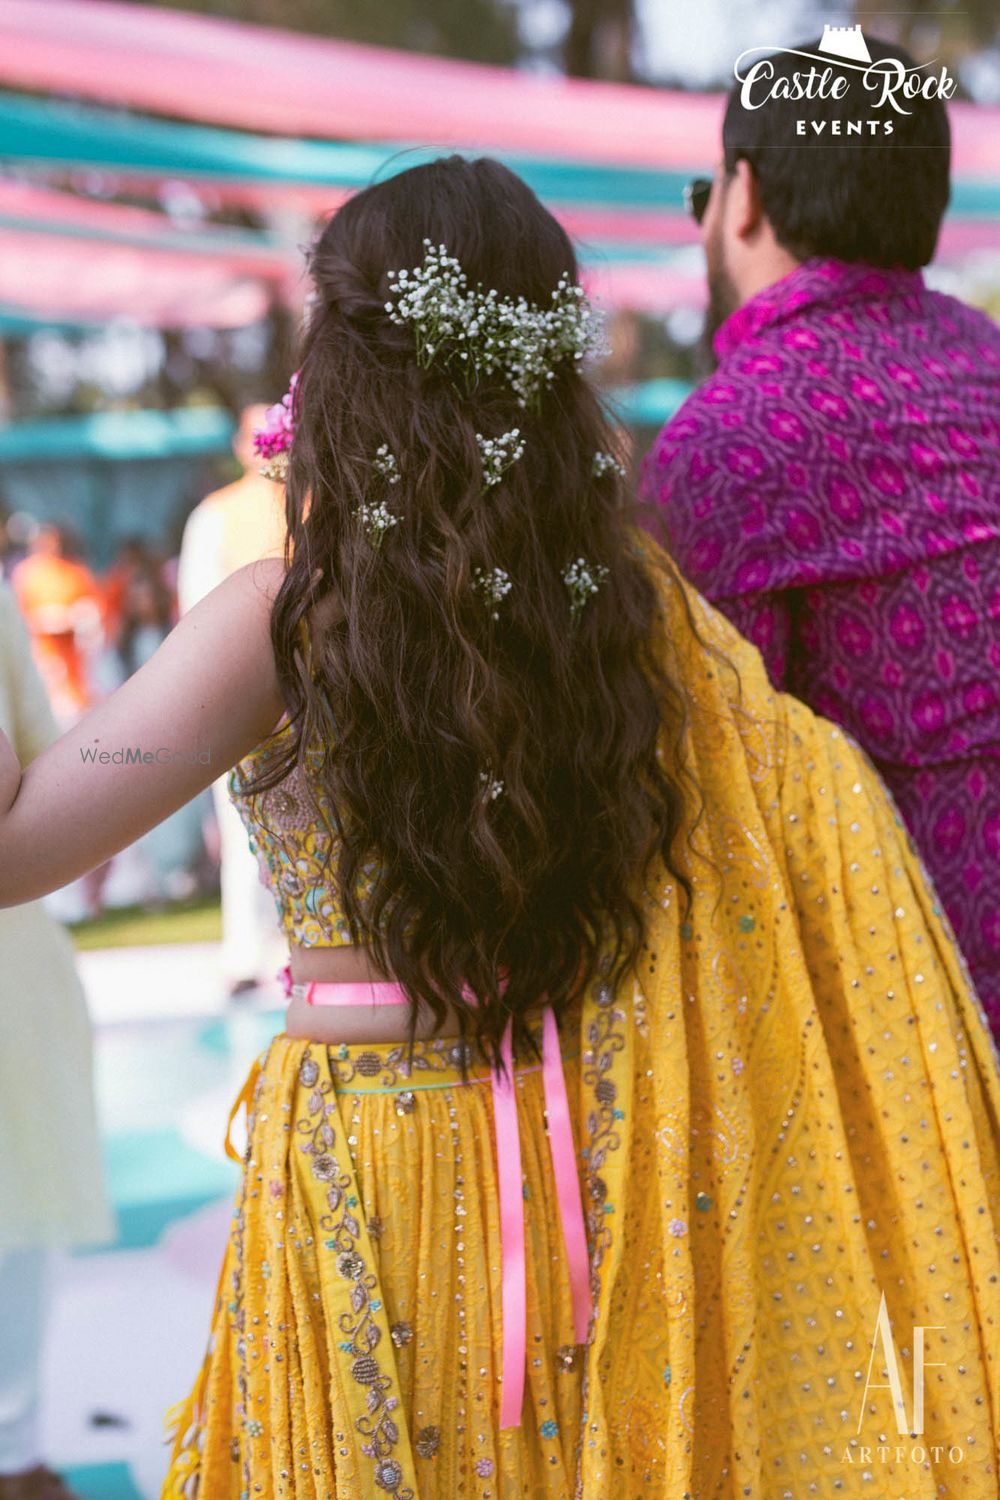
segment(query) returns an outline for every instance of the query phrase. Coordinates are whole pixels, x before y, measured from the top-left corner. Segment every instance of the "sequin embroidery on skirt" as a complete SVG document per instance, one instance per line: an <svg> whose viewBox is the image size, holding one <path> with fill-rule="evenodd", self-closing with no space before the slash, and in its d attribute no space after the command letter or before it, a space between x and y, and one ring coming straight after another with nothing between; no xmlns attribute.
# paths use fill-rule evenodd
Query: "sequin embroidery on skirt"
<svg viewBox="0 0 1000 1500"><path fill-rule="evenodd" d="M208 1356L189 1399L173 1411L173 1458L163 1495L227 1500L258 1496L318 1500L381 1495L427 1500L463 1495L482 1500L563 1500L573 1492L581 1427L583 1348L575 1344L571 1293L548 1144L541 1063L531 1055L515 1057L524 1193L528 1351L521 1427L500 1430L501 1240L490 1074L477 1059L463 1084L457 1038L418 1040L409 1074L404 1043L326 1045L278 1036L247 1082L248 1155L217 1296ZM576 1033L563 1040L564 1075L573 1117L580 1084Z"/></svg>

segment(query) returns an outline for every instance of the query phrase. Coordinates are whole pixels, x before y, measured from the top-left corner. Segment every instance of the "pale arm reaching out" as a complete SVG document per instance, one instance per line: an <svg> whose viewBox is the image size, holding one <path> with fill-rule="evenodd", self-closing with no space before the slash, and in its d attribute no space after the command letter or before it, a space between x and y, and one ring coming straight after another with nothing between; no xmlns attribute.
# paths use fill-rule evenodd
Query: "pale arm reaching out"
<svg viewBox="0 0 1000 1500"><path fill-rule="evenodd" d="M0 730L0 906L11 906L37 898L68 883L113 856L190 800L265 738L283 712L269 632L270 607L285 571L281 559L268 559L242 567L184 616L149 661L105 702L93 709L22 771L11 743ZM128 764L120 752L137 752L149 758Z"/></svg>

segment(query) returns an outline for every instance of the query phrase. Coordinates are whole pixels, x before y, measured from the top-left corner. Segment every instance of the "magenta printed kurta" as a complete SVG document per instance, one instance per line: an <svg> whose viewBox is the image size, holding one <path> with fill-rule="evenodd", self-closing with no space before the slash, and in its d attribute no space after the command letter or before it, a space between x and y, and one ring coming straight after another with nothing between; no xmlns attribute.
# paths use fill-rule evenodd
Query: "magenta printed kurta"
<svg viewBox="0 0 1000 1500"><path fill-rule="evenodd" d="M893 794L949 915L996 1033L1000 1038L1000 331L987 316L927 287L920 272L890 272L816 257L758 295L725 321L714 340L719 366L666 426L643 464L642 491L662 502L674 556L685 573L761 650L773 681L848 729L870 754Z"/></svg>

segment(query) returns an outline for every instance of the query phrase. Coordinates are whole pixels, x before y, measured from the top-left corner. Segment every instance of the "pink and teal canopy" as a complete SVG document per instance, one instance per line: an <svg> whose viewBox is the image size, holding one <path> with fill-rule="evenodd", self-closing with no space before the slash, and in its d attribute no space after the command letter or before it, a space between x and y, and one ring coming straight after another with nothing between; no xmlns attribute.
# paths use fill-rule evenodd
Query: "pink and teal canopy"
<svg viewBox="0 0 1000 1500"><path fill-rule="evenodd" d="M127 105L137 110L282 135L383 142L404 140L624 165L687 170L711 167L717 153L721 97L535 75L343 42L173 10L94 0L5 0L0 10L0 79L13 86ZM956 174L1000 179L1000 111L953 105Z"/></svg>
<svg viewBox="0 0 1000 1500"><path fill-rule="evenodd" d="M116 312L147 322L233 324L257 317L275 291L287 296L302 274L297 247L258 235L208 228L181 230L168 216L44 189L38 182L68 175L85 190L95 170L119 183L156 191L171 179L191 180L208 201L326 214L360 185L448 149L490 151L522 173L580 242L585 276L604 301L656 312L702 298L702 280L694 227L683 215L681 193L687 176L711 169L717 153L722 98L538 76L350 44L171 10L93 0L3 0L0 10L0 161L36 183L0 181L0 308L38 316L104 319ZM995 244L1000 207L1000 111L953 106L955 183L939 254L948 260ZM1 88L74 96L37 98Z"/></svg>

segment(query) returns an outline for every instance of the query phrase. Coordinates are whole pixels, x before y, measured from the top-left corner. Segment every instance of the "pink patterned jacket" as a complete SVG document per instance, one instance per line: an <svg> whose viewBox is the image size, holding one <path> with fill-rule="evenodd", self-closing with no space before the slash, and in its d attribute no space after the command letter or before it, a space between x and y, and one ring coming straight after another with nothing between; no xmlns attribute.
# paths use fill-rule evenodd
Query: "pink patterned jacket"
<svg viewBox="0 0 1000 1500"><path fill-rule="evenodd" d="M996 1035L1000 1038L1000 329L985 315L926 287L920 272L886 271L819 258L807 261L732 314L715 337L718 368L665 427L643 465L643 491L662 502L674 556L687 576L761 649L773 681L850 730L878 766L914 839L960 942Z"/></svg>

